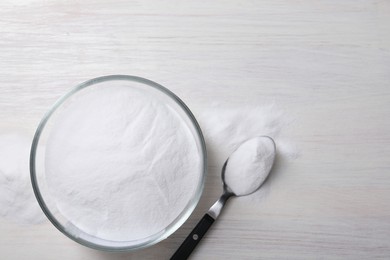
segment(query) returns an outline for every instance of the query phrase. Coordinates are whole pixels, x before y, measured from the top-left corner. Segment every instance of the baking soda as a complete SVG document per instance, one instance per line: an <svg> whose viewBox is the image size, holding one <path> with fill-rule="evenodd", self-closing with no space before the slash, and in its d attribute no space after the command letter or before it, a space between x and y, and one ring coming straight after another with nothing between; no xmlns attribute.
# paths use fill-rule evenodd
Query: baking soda
<svg viewBox="0 0 390 260"><path fill-rule="evenodd" d="M198 187L199 180L203 173L202 156L197 147L196 140L186 123L173 108L156 97L138 89L131 89L127 86L101 86L97 85L76 94L61 112L50 134L46 148L46 173L48 186L59 210L74 226L87 233L103 239L118 241L130 241L147 238L162 231L178 217L189 204Z"/></svg>
<svg viewBox="0 0 390 260"><path fill-rule="evenodd" d="M244 106L214 104L196 114L205 137L208 150L208 159L209 165L221 169L223 164L230 155L236 149L245 141L253 137L266 135L274 139L277 147L279 158L291 160L299 157L299 151L294 144L284 137L287 129L293 122L293 119L282 109L275 104L266 104L254 106L250 105Z"/></svg>
<svg viewBox="0 0 390 260"><path fill-rule="evenodd" d="M238 196L250 194L254 192L260 187L267 177L273 165L275 157L275 144L269 137L256 137L246 141L238 147L229 158L225 171L225 182L230 189Z"/></svg>
<svg viewBox="0 0 390 260"><path fill-rule="evenodd" d="M221 167L225 161L244 141L256 136L263 135L271 136L276 142L279 159L283 158L292 159L296 158L299 154L295 146L283 137L286 129L292 122L289 116L275 104L252 106L241 106L214 104L200 107L196 114L207 143L208 155L209 174L220 174ZM30 182L28 161L31 142L29 136L13 135L0 135L0 215L4 218L18 223L31 224L39 223L46 219L34 197ZM96 208L102 207L102 215L94 218L93 223L103 222L104 218L111 219L123 216L121 211L112 206L101 203L101 196L111 189L117 192L117 200L126 205L124 201L128 194L136 194L131 188L131 177L121 182L118 174L109 171L111 177L107 185L98 182L99 185L87 194L88 200L77 200L73 203L72 199L63 201L61 208L69 212L72 206L67 208L66 204L74 204L75 210L93 205L94 209L84 210L82 214L96 214ZM128 144L119 145L116 143L106 142L106 147L94 147L98 142L99 135L91 136L85 121L78 133L78 138L89 140L92 148L76 151L80 156L89 149L92 153L95 148L108 150L108 158L118 157L109 151L123 151ZM80 195L85 194L81 186L88 186L89 174L96 174L90 171L86 171L82 174L73 176L74 180L61 184L65 194L72 194L73 184L76 190L80 189ZM119 116L129 116L129 111L125 112L117 106L117 115L111 120L111 124L123 129L125 126ZM107 236L122 237L119 230L112 232L107 230L108 226L99 231L92 225L86 225L87 230L96 233L105 231ZM57 137L52 138L61 138L60 132L64 132L63 140L52 140L52 145L56 150L55 143L59 142L64 143L69 136L69 132L59 130ZM68 113L80 113L85 109L89 109L87 104L80 104L77 112L70 108ZM65 153L76 163L81 159L76 156L71 156L69 150ZM135 235L150 233L159 228L148 229L139 233ZM149 209L154 214L160 215L161 209L159 205L155 210ZM137 205L137 202L130 202L143 212L142 205ZM178 192L184 192L183 196L186 196L184 189L176 186ZM72 127L63 117L62 124ZM154 187L160 185L151 180L150 186ZM108 112L102 111L102 118L107 117ZM58 153L56 161L60 160L60 151L55 151ZM106 162L103 166L107 169L111 166ZM74 219L79 224L86 220ZM144 127L146 134L148 131L148 123ZM69 217L79 213L71 211ZM164 186L161 177L157 182ZM136 161L134 165L142 165L147 166ZM91 166L83 162L84 168ZM176 195L172 190L174 196L170 197L171 202ZM126 220L124 217L121 223L126 224ZM61 201L61 193L56 195ZM168 156L175 152L167 151ZM165 225L158 221L157 226ZM141 115L134 118L142 120ZM56 181L51 179L51 183L55 185ZM130 166L125 163L123 169ZM67 115L69 119L74 118L69 114ZM74 139L72 146L77 146ZM145 153L143 158L147 157L149 153ZM115 138L106 135L106 138ZM169 144L164 148L168 150ZM145 100L146 104L151 101ZM113 99L118 98L112 95ZM160 111L159 116L163 116ZM173 134L171 129L169 134ZM149 211L147 216L151 215Z"/></svg>
<svg viewBox="0 0 390 260"><path fill-rule="evenodd" d="M7 134L5 135L0 135L0 216L11 221L22 224L35 224L43 222L46 219L36 200L31 186L29 170L29 156L31 144L30 138L21 134Z"/></svg>

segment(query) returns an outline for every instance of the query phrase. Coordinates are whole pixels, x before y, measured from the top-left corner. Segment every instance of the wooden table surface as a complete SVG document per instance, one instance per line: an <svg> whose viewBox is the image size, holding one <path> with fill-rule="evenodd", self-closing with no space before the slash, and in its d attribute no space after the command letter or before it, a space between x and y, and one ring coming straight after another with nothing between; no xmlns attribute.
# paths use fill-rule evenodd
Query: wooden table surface
<svg viewBox="0 0 390 260"><path fill-rule="evenodd" d="M1 0L0 5L0 134L19 131L32 135L43 114L56 99L78 83L97 76L113 74L130 74L149 78L168 87L184 100L196 115L216 102L233 108L257 106L271 102L285 111L294 120L283 133L285 139L295 144L300 153L298 159L281 161L267 185L267 194L257 203L234 199L193 255L192 259L390 259L390 2L385 0L343 1L276 0L272 1L204 1L60 0ZM86 248L68 239L48 223L34 226L24 226L5 220L0 220L0 259L166 259L172 254L200 217L220 193L219 168L211 163L205 191L198 208L182 228L166 240L148 249L130 253L107 253Z"/></svg>

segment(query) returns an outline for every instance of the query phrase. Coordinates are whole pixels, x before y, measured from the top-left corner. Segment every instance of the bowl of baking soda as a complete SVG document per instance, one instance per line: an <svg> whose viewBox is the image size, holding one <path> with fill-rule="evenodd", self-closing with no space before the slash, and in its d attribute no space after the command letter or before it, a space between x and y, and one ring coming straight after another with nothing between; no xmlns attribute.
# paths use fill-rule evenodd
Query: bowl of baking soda
<svg viewBox="0 0 390 260"><path fill-rule="evenodd" d="M178 229L188 218L199 201L203 189L206 172L206 152L204 140L198 124L187 106L174 94L159 84L140 77L120 75L112 75L93 79L79 85L57 101L41 121L35 134L31 150L30 163L31 179L36 198L47 217L56 228L70 238L79 243L92 248L113 251L122 251L133 250L150 246L166 238Z"/></svg>

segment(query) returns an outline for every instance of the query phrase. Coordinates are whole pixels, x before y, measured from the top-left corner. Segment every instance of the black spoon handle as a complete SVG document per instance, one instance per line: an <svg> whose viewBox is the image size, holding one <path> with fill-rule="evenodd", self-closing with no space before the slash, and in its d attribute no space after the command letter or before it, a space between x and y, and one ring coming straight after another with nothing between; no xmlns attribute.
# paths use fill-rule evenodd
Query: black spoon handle
<svg viewBox="0 0 390 260"><path fill-rule="evenodd" d="M213 224L214 220L210 215L206 213L196 226L188 236L170 259L171 260L183 260L187 259L203 237L211 226Z"/></svg>

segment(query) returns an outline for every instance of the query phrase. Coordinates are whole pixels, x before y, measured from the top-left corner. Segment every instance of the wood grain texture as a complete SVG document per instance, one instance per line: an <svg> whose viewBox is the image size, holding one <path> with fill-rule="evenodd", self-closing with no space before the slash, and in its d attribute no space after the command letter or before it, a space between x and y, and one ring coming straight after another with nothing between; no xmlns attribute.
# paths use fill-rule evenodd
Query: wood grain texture
<svg viewBox="0 0 390 260"><path fill-rule="evenodd" d="M294 161L280 160L260 202L252 205L249 200L234 199L193 255L193 259L390 259L390 59L390 2L385 0L349 1L310 1L306 0L284 1L197 1L69 0L1 0L0 5L0 134L12 131L22 131L31 135L42 115L53 102L73 86L90 78L111 74L131 74L149 78L168 87L184 100L196 115L210 108L210 104L217 103L231 107L252 106L274 101L296 119L284 136L298 146L302 155ZM171 255L221 191L218 167L211 162L205 192L199 205L187 223L171 237L151 248L131 253L106 253L86 248L69 240L48 223L38 226L21 226L0 220L0 259L74 259L166 259Z"/></svg>

